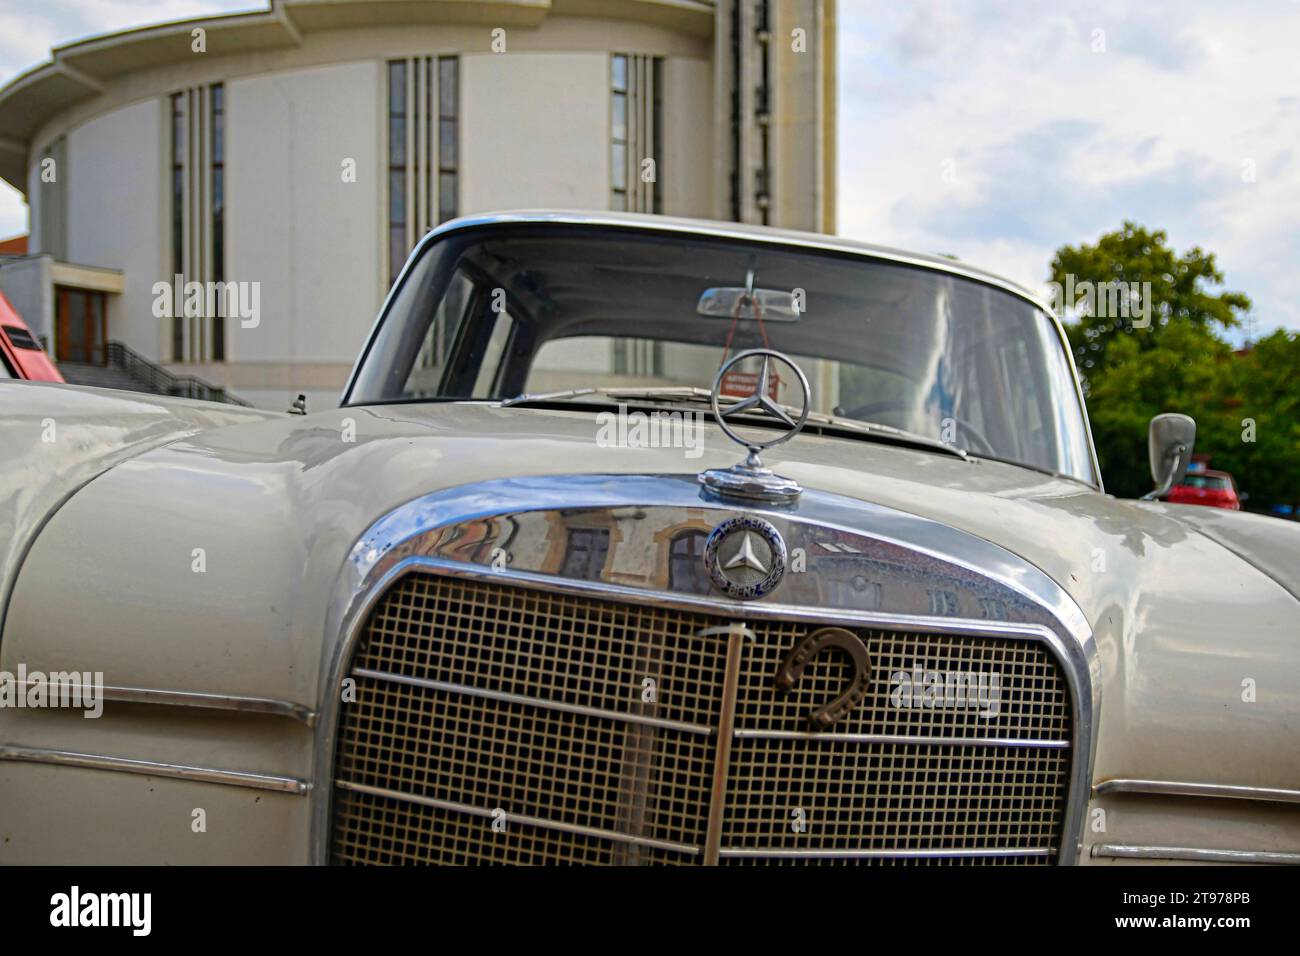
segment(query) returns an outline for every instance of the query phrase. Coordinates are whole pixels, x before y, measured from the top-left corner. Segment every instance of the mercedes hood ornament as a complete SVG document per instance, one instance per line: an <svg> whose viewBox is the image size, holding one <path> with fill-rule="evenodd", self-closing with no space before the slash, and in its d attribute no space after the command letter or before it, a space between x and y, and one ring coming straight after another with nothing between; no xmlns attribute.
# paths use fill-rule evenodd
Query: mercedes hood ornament
<svg viewBox="0 0 1300 956"><path fill-rule="evenodd" d="M762 463L760 452L793 438L805 426L811 407L811 392L808 380L802 370L785 354L769 349L754 349L741 352L722 365L713 381L711 403L715 419L726 436L749 449L742 461L728 469L710 469L700 474L699 479L708 491L722 497L781 503L794 501L803 490L795 481L775 474ZM756 357L761 358L761 366L754 380L754 392L723 409L719 401L722 385L728 373L743 361ZM779 364L789 367L802 388L802 404L798 419L793 418L772 396L774 366ZM786 427L776 437L766 441L758 441L741 436L730 423L732 419L756 411Z"/></svg>

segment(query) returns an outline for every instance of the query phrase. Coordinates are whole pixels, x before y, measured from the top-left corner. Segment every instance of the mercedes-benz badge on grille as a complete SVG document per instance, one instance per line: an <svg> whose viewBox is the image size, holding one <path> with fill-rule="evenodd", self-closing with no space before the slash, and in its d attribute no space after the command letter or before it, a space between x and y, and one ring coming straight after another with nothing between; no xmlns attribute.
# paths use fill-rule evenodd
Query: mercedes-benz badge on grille
<svg viewBox="0 0 1300 956"><path fill-rule="evenodd" d="M726 519L715 527L706 541L704 559L709 576L716 587L730 597L742 600L762 597L772 591L785 573L787 558L786 546L778 530L765 520L747 514Z"/></svg>

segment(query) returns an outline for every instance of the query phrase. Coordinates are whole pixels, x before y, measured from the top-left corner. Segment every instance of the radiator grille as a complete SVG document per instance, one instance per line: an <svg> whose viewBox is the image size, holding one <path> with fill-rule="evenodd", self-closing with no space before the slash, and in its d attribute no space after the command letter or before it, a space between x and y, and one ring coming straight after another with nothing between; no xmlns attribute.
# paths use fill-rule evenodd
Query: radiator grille
<svg viewBox="0 0 1300 956"><path fill-rule="evenodd" d="M789 694L776 692L772 678L788 649L817 625L791 621L750 620L734 668L734 729L727 758L719 763L719 728L730 714L726 699L730 617L617 602L509 584L412 572L395 583L370 613L351 664L357 699L342 704L335 767L333 860L342 863L687 863L703 861L710 838L721 863L1049 863L1059 844L1070 771L1071 703L1062 670L1044 644L1021 639L854 630L870 652L873 679L866 699L827 734L809 735L807 715L846 686L850 664L830 652L813 662ZM928 706L921 689L928 674L998 674L997 693L964 705ZM911 681L917 687L911 699L900 691ZM942 702L943 684L928 691Z"/></svg>

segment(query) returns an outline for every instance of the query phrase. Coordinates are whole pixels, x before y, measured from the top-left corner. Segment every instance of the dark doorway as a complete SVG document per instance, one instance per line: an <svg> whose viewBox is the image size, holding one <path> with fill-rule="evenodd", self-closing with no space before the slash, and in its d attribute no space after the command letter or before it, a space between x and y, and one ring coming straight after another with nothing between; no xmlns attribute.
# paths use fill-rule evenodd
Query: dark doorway
<svg viewBox="0 0 1300 956"><path fill-rule="evenodd" d="M57 360L102 365L106 363L106 300L103 292L56 287Z"/></svg>

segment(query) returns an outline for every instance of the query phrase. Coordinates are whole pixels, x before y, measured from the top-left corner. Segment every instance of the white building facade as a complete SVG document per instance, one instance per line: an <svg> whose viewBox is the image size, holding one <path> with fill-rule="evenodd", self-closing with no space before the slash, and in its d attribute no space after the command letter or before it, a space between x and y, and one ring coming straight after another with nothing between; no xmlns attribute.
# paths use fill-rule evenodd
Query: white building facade
<svg viewBox="0 0 1300 956"><path fill-rule="evenodd" d="M121 362L121 348L176 375L195 376L257 405L282 409L297 392L313 407L335 403L356 354L406 254L426 231L455 216L513 208L619 209L754 222L825 232L834 231L834 0L500 0L427 2L287 0L264 12L181 22L84 41L54 50L52 59L0 89L0 176L25 194L30 208L30 254L0 266L0 285L64 368ZM218 291L186 316L186 282Z"/></svg>

